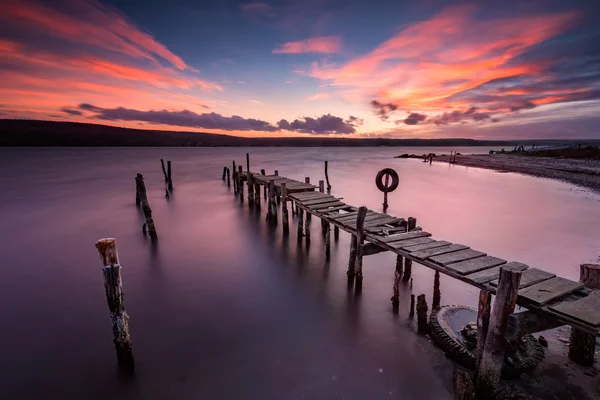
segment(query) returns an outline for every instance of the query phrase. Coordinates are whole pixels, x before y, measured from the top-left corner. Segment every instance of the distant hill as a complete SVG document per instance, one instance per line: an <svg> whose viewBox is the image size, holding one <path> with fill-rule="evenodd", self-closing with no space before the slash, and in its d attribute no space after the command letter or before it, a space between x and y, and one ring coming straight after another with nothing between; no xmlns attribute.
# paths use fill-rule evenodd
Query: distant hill
<svg viewBox="0 0 600 400"><path fill-rule="evenodd" d="M540 140L534 141L485 141L469 139L388 139L384 138L360 139L318 137L298 138L289 137L281 138L248 138L206 133L130 129L94 124L32 120L18 120L0 119L0 146L120 146L176 146L180 147L263 146L315 147L328 146L350 146L354 147L369 146L511 146L517 144L531 144L556 143L561 141Z"/></svg>

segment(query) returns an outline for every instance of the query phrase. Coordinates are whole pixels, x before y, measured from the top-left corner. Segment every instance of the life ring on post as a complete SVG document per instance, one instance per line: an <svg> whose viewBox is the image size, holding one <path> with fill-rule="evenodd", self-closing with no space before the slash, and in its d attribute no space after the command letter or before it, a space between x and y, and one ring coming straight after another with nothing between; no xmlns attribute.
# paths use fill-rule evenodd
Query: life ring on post
<svg viewBox="0 0 600 400"><path fill-rule="evenodd" d="M385 168L378 172L375 179L377 187L381 192L388 193L393 191L398 188L399 182L399 177L396 171L390 168ZM390 185L389 178L391 178L391 183Z"/></svg>

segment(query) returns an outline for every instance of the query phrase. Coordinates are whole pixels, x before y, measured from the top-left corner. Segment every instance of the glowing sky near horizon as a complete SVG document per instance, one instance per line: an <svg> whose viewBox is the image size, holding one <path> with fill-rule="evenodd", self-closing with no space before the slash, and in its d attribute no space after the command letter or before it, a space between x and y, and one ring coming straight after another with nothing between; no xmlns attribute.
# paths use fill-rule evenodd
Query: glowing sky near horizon
<svg viewBox="0 0 600 400"><path fill-rule="evenodd" d="M5 0L0 3L0 118L21 118L98 123L136 128L197 131L252 136L327 135L333 137L467 137L483 139L547 138L600 138L600 28L596 22L600 14L600 6L595 1L439 1L377 1L365 2L324 0L251 2L221 1L216 2L129 0Z"/></svg>

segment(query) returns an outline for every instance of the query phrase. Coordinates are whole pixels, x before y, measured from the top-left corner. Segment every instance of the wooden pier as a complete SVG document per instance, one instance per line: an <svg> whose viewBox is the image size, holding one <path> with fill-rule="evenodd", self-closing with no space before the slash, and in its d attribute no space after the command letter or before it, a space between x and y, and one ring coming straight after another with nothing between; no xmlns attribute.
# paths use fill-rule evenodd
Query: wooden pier
<svg viewBox="0 0 600 400"><path fill-rule="evenodd" d="M600 333L600 289L600 279L593 285L585 284L583 266L581 282L576 282L537 268L531 268L523 263L508 261L462 244L433 238L431 234L416 226L416 219L398 217L347 204L342 199L323 192L323 187L310 184L308 178L303 182L275 174L269 175L241 171L237 176L241 187L243 181L249 182L248 193L260 193L260 187L270 188L270 196L281 198L284 222L284 232L287 232L287 202L292 202L292 212L295 208L299 218L298 241L304 236L308 242L310 238L309 224L302 231L302 217L305 212L307 219L313 216L320 218L328 239L331 225L352 235L348 273L349 280L356 281L358 290L362 281L362 260L364 256L389 251L397 255L392 301L397 308L399 275L404 267L404 282L409 278L413 262L481 289L478 320L480 332L481 349L478 349L478 369L479 381L477 391L484 398L499 381L501 365L492 365L503 359L505 338L518 338L526 334L566 325L573 326L573 336L578 337L582 350L572 348L573 352L582 351L587 353L586 359L593 358L595 339ZM515 304L526 308L530 311L514 313ZM497 294L494 306L490 311L490 297ZM326 242L326 255L330 251Z"/></svg>

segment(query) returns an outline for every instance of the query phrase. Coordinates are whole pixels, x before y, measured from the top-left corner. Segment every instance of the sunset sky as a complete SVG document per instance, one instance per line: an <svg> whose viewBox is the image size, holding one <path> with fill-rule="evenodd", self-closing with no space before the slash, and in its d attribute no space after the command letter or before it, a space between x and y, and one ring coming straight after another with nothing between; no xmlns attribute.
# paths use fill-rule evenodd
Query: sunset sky
<svg viewBox="0 0 600 400"><path fill-rule="evenodd" d="M483 139L545 138L600 138L600 1L440 1L374 1L299 0L258 2L167 0L0 0L0 118L18 118L97 123L134 128L197 131L252 136L327 135L333 137L371 137L424 138L467 137Z"/></svg>

